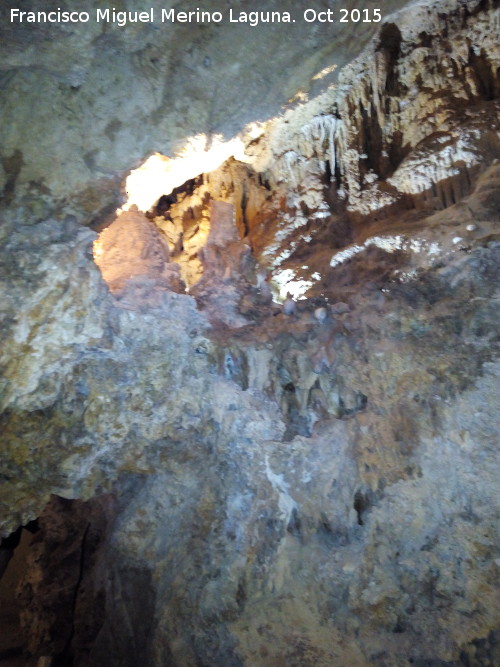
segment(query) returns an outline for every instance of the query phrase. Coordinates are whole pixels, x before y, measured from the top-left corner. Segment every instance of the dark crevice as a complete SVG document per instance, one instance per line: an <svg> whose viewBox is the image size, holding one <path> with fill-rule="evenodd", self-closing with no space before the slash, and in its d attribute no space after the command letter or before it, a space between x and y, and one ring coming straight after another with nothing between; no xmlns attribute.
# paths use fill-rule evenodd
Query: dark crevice
<svg viewBox="0 0 500 667"><path fill-rule="evenodd" d="M244 608L246 601L247 597L246 588L246 583L243 577L239 579L236 595L236 602L240 610Z"/></svg>
<svg viewBox="0 0 500 667"><path fill-rule="evenodd" d="M481 99L488 101L492 101L498 96L499 92L498 75L496 81L495 78L493 68L483 49L478 55L472 46L469 50L469 64L475 75L475 78Z"/></svg>
<svg viewBox="0 0 500 667"><path fill-rule="evenodd" d="M265 188L266 190L271 191L271 186L268 179L264 177L260 172L258 175L258 181L259 185Z"/></svg>
<svg viewBox="0 0 500 667"><path fill-rule="evenodd" d="M249 233L249 225L247 217L247 210L246 212L248 201L248 195L247 191L246 182L243 182L243 190L241 198L241 219L243 227L243 238L247 237Z"/></svg>
<svg viewBox="0 0 500 667"><path fill-rule="evenodd" d="M333 173L332 175L330 160L326 160L325 163L324 180L325 184L330 184L333 178Z"/></svg>
<svg viewBox="0 0 500 667"><path fill-rule="evenodd" d="M362 118L362 122L360 130L361 153L367 156L362 161L362 169L365 174L371 170L377 173L382 177L386 176L381 160L383 145L383 133L378 121L378 117L375 109L372 103L370 110L366 110L360 102L360 111Z"/></svg>
<svg viewBox="0 0 500 667"><path fill-rule="evenodd" d="M359 526L364 526L366 521L367 515L380 497L381 493L380 491L374 492L370 489L364 490L358 489L354 496L353 507L357 515L357 522Z"/></svg>
<svg viewBox="0 0 500 667"><path fill-rule="evenodd" d="M390 168L390 173L386 174L385 177L392 175L392 174L408 154L410 150L409 146L403 146L403 135L401 131L396 131L392 136L391 141L388 147L388 151Z"/></svg>
<svg viewBox="0 0 500 667"><path fill-rule="evenodd" d="M6 176L6 182L2 196L5 200L5 204L9 205L13 201L15 193L15 188L18 177L24 164L23 153L18 149L13 152L11 156L3 158L2 163Z"/></svg>
<svg viewBox="0 0 500 667"><path fill-rule="evenodd" d="M0 547L0 579L2 579L2 586L0 590L0 631L1 639L0 662L5 661L9 664L17 664L26 651L26 636L22 633L20 613L22 610L16 592L22 580L27 564L26 560L31 546L31 535L39 530L38 521L34 520L25 525L20 527L1 540Z"/></svg>
<svg viewBox="0 0 500 667"><path fill-rule="evenodd" d="M393 23L387 23L382 28L380 34L380 41L377 50L385 52L387 56L387 71L385 87L386 93L390 96L401 96L401 87L399 81L399 76L397 70L397 65L401 52L402 35L397 25Z"/></svg>
<svg viewBox="0 0 500 667"><path fill-rule="evenodd" d="M287 526L287 532L296 537L301 537L301 522L296 508L293 508L290 519Z"/></svg>
<svg viewBox="0 0 500 667"><path fill-rule="evenodd" d="M177 203L185 196L192 196L195 190L203 184L203 173L194 178L188 180L183 184L175 188L168 194L162 195L159 199L157 203L153 206L152 210L148 215L148 217L163 217L166 219L170 219L170 215L169 213L171 206Z"/></svg>
<svg viewBox="0 0 500 667"><path fill-rule="evenodd" d="M9 660L13 658L17 658L23 655L24 651L24 647L20 646L15 647L11 647L4 650L0 651L0 661Z"/></svg>
<svg viewBox="0 0 500 667"><path fill-rule="evenodd" d="M361 392L354 392L354 402L351 398L351 406L347 408L345 401L342 397L339 397L338 414L339 419L351 417L367 409L368 397Z"/></svg>
<svg viewBox="0 0 500 667"><path fill-rule="evenodd" d="M39 530L38 520L36 519L29 522L24 526L21 526L0 541L0 579L1 579L13 555L15 550L18 546L21 539L22 531L24 529L33 534Z"/></svg>
<svg viewBox="0 0 500 667"><path fill-rule="evenodd" d="M87 538L91 525L89 522L86 526L81 539L78 577L75 585L71 609L71 629L68 636L66 645L62 654L56 658L54 664L60 667L70 667L73 665L72 644L75 633L75 627L77 612L77 603L81 585L84 576L85 560L85 551Z"/></svg>

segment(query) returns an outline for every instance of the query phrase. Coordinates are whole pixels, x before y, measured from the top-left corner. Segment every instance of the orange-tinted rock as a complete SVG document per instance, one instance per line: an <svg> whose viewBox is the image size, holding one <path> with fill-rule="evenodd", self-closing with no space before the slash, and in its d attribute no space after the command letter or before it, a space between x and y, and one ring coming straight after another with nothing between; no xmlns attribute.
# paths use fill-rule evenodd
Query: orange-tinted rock
<svg viewBox="0 0 500 667"><path fill-rule="evenodd" d="M95 260L101 271L104 279L112 292L118 291L124 287L129 279L141 276L152 278L160 278L169 260L169 250L158 229L145 215L136 210L130 210L119 215L113 223L102 232L94 245L94 254Z"/></svg>

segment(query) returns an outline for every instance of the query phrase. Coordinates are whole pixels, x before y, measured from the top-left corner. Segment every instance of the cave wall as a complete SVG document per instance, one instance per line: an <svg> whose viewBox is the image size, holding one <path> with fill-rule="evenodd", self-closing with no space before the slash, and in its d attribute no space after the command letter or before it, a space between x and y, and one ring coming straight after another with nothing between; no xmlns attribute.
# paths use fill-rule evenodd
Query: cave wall
<svg viewBox="0 0 500 667"><path fill-rule="evenodd" d="M247 164L230 161L178 197L167 218L130 211L107 229L107 251L138 250L134 266L109 289L94 261L96 233L83 227L115 201L118 177L151 149L163 126L140 114L135 122L154 127L148 137L133 129L109 180L97 178L95 164L62 181L63 163L43 166L53 150L30 138L24 116L6 118L43 158L21 171L15 132L6 151L9 173L19 174L4 191L1 266L2 293L0 505L3 535L40 516L29 568L20 588L21 620L29 653L79 665L419 665L494 665L500 661L497 599L498 563L498 413L499 185L497 5L493 2L442 2L420 5L386 22L364 53L341 73L337 87L269 122L260 138L246 145ZM270 297L269 281L286 271L312 282L305 298L287 312ZM183 255L196 262L191 293L165 279L164 270ZM142 94L126 92L118 77L107 96L126 117ZM127 59L137 46L105 33L95 42ZM49 175L58 185L28 196L29 169ZM34 76L27 61L10 78L2 99L12 100L20 77ZM193 232L203 222L203 242L179 245L178 230ZM84 184L96 198L84 214L77 203ZM87 95L93 89L94 55L89 50ZM198 130L186 121L178 136ZM58 143L62 155L74 154L68 144ZM127 229L123 246L115 223ZM102 142L100 120L91 131ZM56 128L44 140L56 143Z"/></svg>
<svg viewBox="0 0 500 667"><path fill-rule="evenodd" d="M333 79L317 82L312 78L327 65L341 66L355 56L377 28L375 24L362 23L355 26L325 23L262 24L254 28L248 24L187 23L163 24L159 21L162 8L170 8L158 0L138 4L92 2L85 9L94 17L96 8L114 7L119 12L154 8L156 23L129 23L126 27L92 20L84 24L41 25L10 23L10 12L18 3L8 0L0 7L0 70L1 76L0 185L17 215L37 221L60 214L62 208L85 224L107 218L120 199L120 184L125 174L156 150L168 154L183 147L188 137L205 133L208 142L216 134L230 138L247 123L268 119L300 90L312 91ZM301 17L304 9L300 2L290 2L284 9L278 0L266 3L266 11L281 10ZM75 9L70 2L50 0L43 6L43 11ZM405 0L387 0L383 11L387 13L405 5ZM252 4L244 0L231 6L234 12L255 10ZM211 12L222 10L218 2L208 0L201 9ZM37 1L24 2L22 10L41 10ZM322 2L311 2L310 9L322 10ZM185 10L181 3L169 3L176 11ZM350 0L344 6L355 7Z"/></svg>
<svg viewBox="0 0 500 667"><path fill-rule="evenodd" d="M325 241L339 250L375 234L377 222L379 230L399 229L402 221L407 225L425 215L452 206L471 193L479 173L497 157L500 151L498 131L500 80L500 55L497 45L498 15L491 4L450 2L417 7L407 16L401 15L396 23L386 22L363 55L344 68L335 87L269 121L256 139L248 140L244 162L230 160L176 196L156 220L174 251L181 235L186 242L185 253L176 252L188 285L198 281L202 271L195 255L204 242L211 199L223 199L235 205L237 227L261 265L274 274L291 271L295 280L311 281L311 276L319 272L324 279L315 291L324 295L335 282L329 276L329 258L319 262L317 248ZM308 267L308 255L314 253L314 266Z"/></svg>

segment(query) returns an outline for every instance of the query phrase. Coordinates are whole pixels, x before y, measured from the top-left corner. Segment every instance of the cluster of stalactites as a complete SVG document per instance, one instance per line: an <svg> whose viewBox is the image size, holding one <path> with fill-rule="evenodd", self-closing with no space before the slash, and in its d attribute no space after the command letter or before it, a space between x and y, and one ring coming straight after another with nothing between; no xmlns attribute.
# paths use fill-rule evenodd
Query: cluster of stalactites
<svg viewBox="0 0 500 667"><path fill-rule="evenodd" d="M347 194L350 208L365 214L391 202L398 192L406 193L429 189L437 179L446 178L465 162L467 170L476 164L471 128L467 128L467 104L487 101L498 94L497 69L500 65L500 53L496 45L495 11L486 11L470 20L465 9L461 21L446 26L437 4L431 12L417 7L418 17L401 19L401 25L385 24L378 43L343 71L337 88L288 112L275 122L268 135L270 146L269 160L266 170L273 186L288 188L300 193L324 183L326 174ZM434 164L425 150L425 142L436 133L446 133L451 140L443 152L429 146L429 153L434 155ZM414 168L404 160L417 147L422 154ZM419 182L408 185L408 173L417 173ZM413 25L423 25L424 31L416 34ZM378 185L380 181L387 182L382 191ZM421 35L428 34L428 41L423 43Z"/></svg>
<svg viewBox="0 0 500 667"><path fill-rule="evenodd" d="M287 181L296 187L301 183L310 171L316 172L319 170L324 173L328 172L333 175L337 165L336 156L339 152L341 129L342 123L333 112L312 117L310 121L302 125L289 140L294 147L275 157L275 164L272 171L276 182Z"/></svg>

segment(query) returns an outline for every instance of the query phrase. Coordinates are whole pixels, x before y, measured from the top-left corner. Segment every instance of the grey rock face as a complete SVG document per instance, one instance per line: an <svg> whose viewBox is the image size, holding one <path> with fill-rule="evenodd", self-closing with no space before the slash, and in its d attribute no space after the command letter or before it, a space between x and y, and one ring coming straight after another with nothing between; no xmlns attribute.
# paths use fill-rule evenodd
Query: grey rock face
<svg viewBox="0 0 500 667"><path fill-rule="evenodd" d="M166 4L153 0L147 7L155 9L155 23L131 23L126 26L94 21L96 4L88 8L93 19L85 24L36 25L9 21L12 2L3 3L0 33L0 55L2 78L0 109L2 124L0 131L1 158L8 198L15 196L26 217L41 219L44 205L54 212L71 197L71 210L85 225L108 216L110 200L116 205L121 177L156 150L168 154L184 145L187 138L198 134L234 136L246 123L268 119L299 91L314 86L313 77L328 64L343 65L358 52L374 31L375 24L306 23L302 19L303 3L270 1L265 9L291 12L298 20L294 24L272 23L255 26L229 23L228 8L212 0L204 3L203 11L224 11L223 23L160 23L161 11ZM406 4L403 0L388 0L383 11L389 13ZM38 2L26 2L22 10L39 10ZM75 10L68 0L56 4L62 10ZM310 8L323 9L321 2L312 2Z"/></svg>
<svg viewBox="0 0 500 667"><path fill-rule="evenodd" d="M45 576L34 580L23 623L33 651L72 654L77 664L135 664L140 653L148 664L332 664L404 664L404 660L458 664L461 653L495 661L495 540L498 338L494 304L498 294L498 242L487 239L471 243L470 251L437 257L433 267L408 281L385 281L385 301L378 303L379 290L371 289L321 327L299 313L295 318L276 317L239 328L237 337L207 322L190 297L167 292L155 308L123 307L106 296L98 279L88 300L101 311L102 325L85 346L72 334L64 351L68 370L50 357L51 329L43 328L31 344L36 350L44 339L44 366L27 354L22 367L27 386L16 385L3 419L9 449L2 459L4 516L12 516L12 526L37 512L50 492L86 498L105 488L114 500L110 511L99 497L86 510L69 504L59 519L75 537L71 562L79 563L82 520L103 528L81 581L72 573L76 600L74 640L61 648L61 624L51 625L59 642L40 642L34 629L48 626L46 599L59 608L58 580L50 516L33 555ZM72 294L62 291L56 301L62 305ZM84 624L89 616L96 622L86 634Z"/></svg>
<svg viewBox="0 0 500 667"><path fill-rule="evenodd" d="M28 652L78 666L195 665L329 666L492 665L499 663L497 596L499 377L498 307L500 280L498 125L492 126L499 90L488 74L500 55L485 37L482 51L466 50L458 78L447 87L439 67L433 80L418 81L419 72L432 70L442 49L459 57L468 38L474 46L499 16L493 3L443 1L424 11L422 5L383 29L370 52L344 72L337 102L345 128L336 137L344 194L335 191L320 164L329 143L327 121L317 121L322 98L270 125L248 166L231 162L206 178L199 210L192 210L187 196L160 221L130 210L98 236L78 224L115 203L112 188L99 188L148 151L167 127L172 141L198 128L192 117L215 96L212 130L243 119L254 98L231 100L222 79L236 63L242 72L257 71L247 52L218 51L222 34L209 27L189 51L177 36L163 53L161 38L144 25L127 31L69 33L54 46L42 39L38 77L32 71L34 55L24 29L9 36L8 66L19 68L5 80L3 108L14 132L3 148L4 217L0 228L1 334L0 529L4 536L36 516L40 524L18 592ZM294 271L305 264L320 276L289 318L273 300L268 286L280 271ZM22 90L40 103L28 148L20 154L20 136L29 125L24 104L15 123L13 93ZM60 142L76 106L90 115L91 104L96 118L85 137L94 156L81 154L82 136L68 131L69 143ZM371 159L380 158L400 130L407 140L390 177L382 163L368 170L362 147L372 147ZM44 136L38 124L48 120L48 94L67 111ZM66 42L91 47L82 63L59 59ZM376 207L423 179L431 184L424 194ZM421 119L427 98L431 116L425 125L411 121L404 99L412 99ZM192 262L188 295L182 292L176 261ZM193 89L197 67L211 73L213 86ZM310 44L307 37L289 53L290 68ZM100 242L113 275L93 261ZM153 117L159 122L146 138L135 130ZM207 243L194 245L199 219L206 225ZM387 97L370 107L369 82ZM287 261L268 267L264 259L288 250ZM272 77L284 56L286 43L278 45ZM256 82L249 94L262 97L262 86ZM321 47L325 34L318 28L314 42ZM134 95L124 83L138 78ZM191 68L180 95L181 74ZM473 147L474 169L465 165Z"/></svg>

